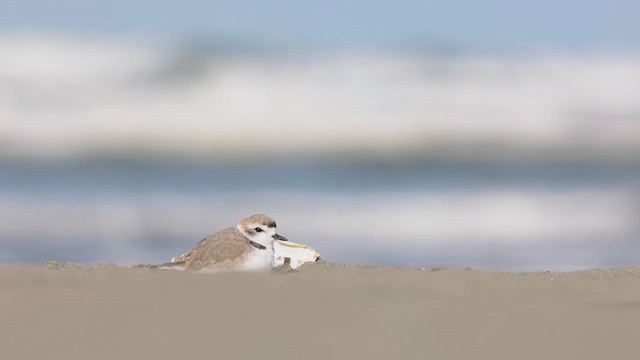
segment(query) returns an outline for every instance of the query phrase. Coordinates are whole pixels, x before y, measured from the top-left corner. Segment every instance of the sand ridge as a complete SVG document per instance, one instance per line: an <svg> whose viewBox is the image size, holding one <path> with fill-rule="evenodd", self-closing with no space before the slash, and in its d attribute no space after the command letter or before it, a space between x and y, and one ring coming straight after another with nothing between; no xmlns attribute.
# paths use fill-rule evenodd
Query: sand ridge
<svg viewBox="0 0 640 360"><path fill-rule="evenodd" d="M328 358L413 359L540 359L544 358L579 359L628 358L638 353L637 327L640 322L640 266L564 273L549 272L515 273L461 269L441 269L343 265L323 261L306 265L294 272L201 274L170 271L153 271L144 266L124 267L111 264L96 265L50 263L45 266L0 266L0 359L64 358L69 359L169 359L194 357L205 358L324 359Z"/></svg>

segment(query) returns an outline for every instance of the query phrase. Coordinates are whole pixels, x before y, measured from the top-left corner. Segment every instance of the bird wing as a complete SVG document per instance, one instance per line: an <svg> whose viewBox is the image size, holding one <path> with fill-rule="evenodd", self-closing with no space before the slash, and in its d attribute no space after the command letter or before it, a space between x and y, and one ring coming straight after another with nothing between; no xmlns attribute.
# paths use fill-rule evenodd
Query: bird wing
<svg viewBox="0 0 640 360"><path fill-rule="evenodd" d="M215 237L219 234L227 231L231 229L226 229L220 232L209 236L199 241L194 248L180 255L171 258L168 264L180 264L184 265L193 251L197 248L204 242L210 239Z"/></svg>
<svg viewBox="0 0 640 360"><path fill-rule="evenodd" d="M234 269L243 261L253 248L247 239L235 228L230 228L212 235L199 242L194 249L184 255L185 269L190 270L199 270L203 268L220 269Z"/></svg>

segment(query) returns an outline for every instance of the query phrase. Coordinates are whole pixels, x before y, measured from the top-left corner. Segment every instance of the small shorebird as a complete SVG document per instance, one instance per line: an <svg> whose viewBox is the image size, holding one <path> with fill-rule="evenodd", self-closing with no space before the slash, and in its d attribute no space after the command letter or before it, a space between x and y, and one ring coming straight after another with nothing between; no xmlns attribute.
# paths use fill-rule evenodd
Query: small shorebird
<svg viewBox="0 0 640 360"><path fill-rule="evenodd" d="M285 237L276 234L276 222L264 214L258 214L243 219L236 227L223 230L202 240L189 252L172 258L170 262L155 267L161 269L189 270L194 271L211 271L234 270L246 271L271 269L274 263L274 241L288 241Z"/></svg>

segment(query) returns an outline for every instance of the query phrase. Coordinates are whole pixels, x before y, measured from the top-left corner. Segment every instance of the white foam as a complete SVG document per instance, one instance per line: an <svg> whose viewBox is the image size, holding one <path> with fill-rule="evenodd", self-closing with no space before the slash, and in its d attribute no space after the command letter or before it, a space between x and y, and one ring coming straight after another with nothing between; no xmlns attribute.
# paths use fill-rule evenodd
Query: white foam
<svg viewBox="0 0 640 360"><path fill-rule="evenodd" d="M567 55L543 54L528 56L474 54L454 57L385 52L335 52L227 55L189 53L169 43L160 45L110 38L79 38L38 34L0 33L0 157L80 157L93 152L138 152L210 157L222 152L226 155L308 153L345 149L403 153L423 150L424 146L470 143L490 143L522 148L564 146L631 156L640 135L640 123L635 121L640 113L640 56L592 54Z"/></svg>

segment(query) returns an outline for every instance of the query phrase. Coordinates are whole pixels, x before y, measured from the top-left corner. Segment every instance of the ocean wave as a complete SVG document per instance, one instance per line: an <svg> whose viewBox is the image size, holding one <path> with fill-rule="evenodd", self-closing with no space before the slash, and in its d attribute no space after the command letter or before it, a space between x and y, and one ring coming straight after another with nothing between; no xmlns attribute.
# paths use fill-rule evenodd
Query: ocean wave
<svg viewBox="0 0 640 360"><path fill-rule="evenodd" d="M640 127L640 56L625 54L447 54L364 50L290 51L227 51L215 48L185 46L179 42L112 39L11 32L0 35L0 158L68 159L107 156L217 160L247 158L260 160L289 153L304 156L332 156L337 153L379 157L464 156L539 158L600 156L606 159L637 159Z"/></svg>

